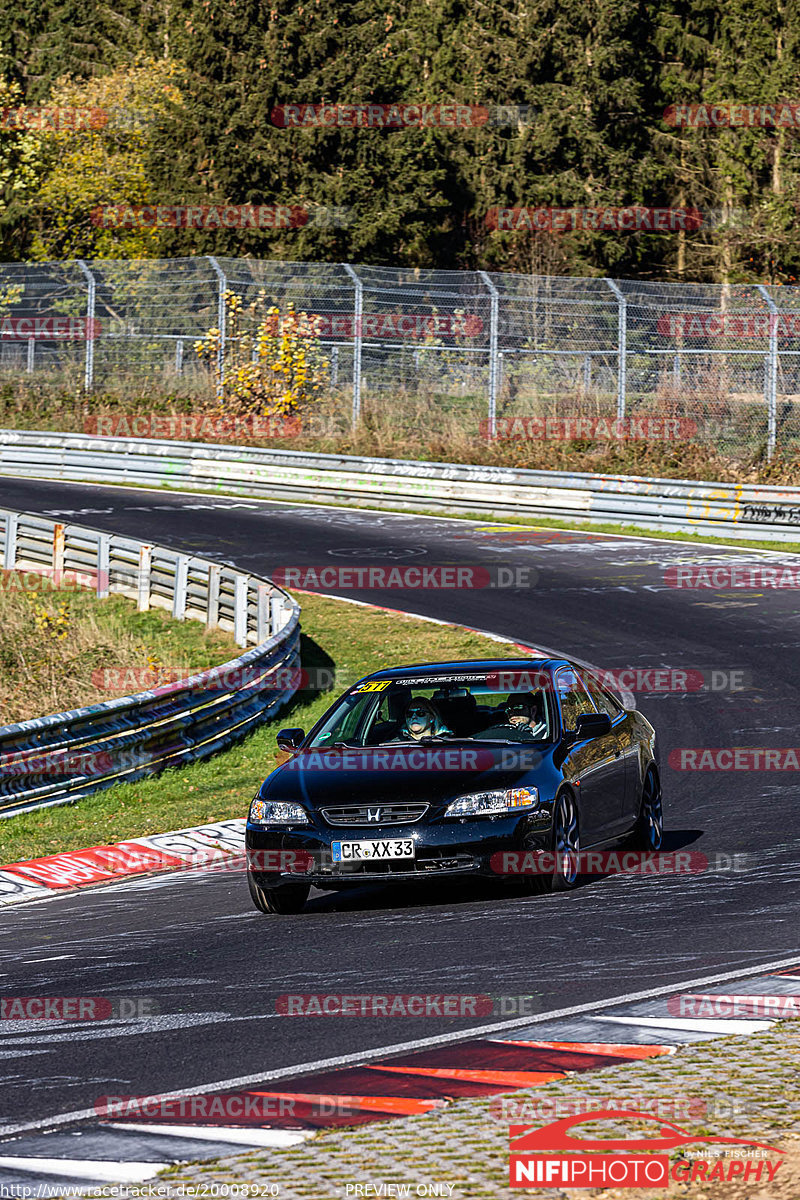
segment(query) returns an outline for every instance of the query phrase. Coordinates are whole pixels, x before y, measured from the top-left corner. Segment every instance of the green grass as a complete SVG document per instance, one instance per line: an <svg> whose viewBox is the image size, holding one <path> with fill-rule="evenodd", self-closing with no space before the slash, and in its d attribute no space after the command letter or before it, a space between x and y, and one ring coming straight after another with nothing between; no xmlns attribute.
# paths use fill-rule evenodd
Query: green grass
<svg viewBox="0 0 800 1200"><path fill-rule="evenodd" d="M139 613L133 600L118 594L100 601L90 588L55 586L49 576L23 570L0 572L0 725L7 725L140 691L236 657L240 653L231 635L219 629L207 630L199 620L177 622L161 608Z"/></svg>
<svg viewBox="0 0 800 1200"><path fill-rule="evenodd" d="M309 729L342 688L328 693L300 693L277 719L231 749L208 760L137 783L118 786L70 805L0 820L0 864L228 818L246 816L247 805L264 776L277 764L276 730L291 725ZM513 648L459 627L447 627L314 596L303 596L301 655L304 667L334 669L343 688L356 678L391 665L485 657L515 657Z"/></svg>

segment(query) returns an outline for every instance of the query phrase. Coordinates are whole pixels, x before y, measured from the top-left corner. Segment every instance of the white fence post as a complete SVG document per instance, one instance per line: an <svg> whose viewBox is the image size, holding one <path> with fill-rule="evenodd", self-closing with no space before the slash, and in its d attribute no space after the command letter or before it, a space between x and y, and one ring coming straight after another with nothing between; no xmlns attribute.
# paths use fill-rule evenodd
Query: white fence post
<svg viewBox="0 0 800 1200"><path fill-rule="evenodd" d="M140 612L149 611L150 605L152 556L152 546L143 544L139 548L138 582L137 591L137 607Z"/></svg>
<svg viewBox="0 0 800 1200"><path fill-rule="evenodd" d="M362 348L363 292L363 283L349 264L343 262L342 266L353 281L355 289L354 320L353 369L352 428L356 428L360 418L361 406Z"/></svg>
<svg viewBox="0 0 800 1200"><path fill-rule="evenodd" d="M488 410L488 434L491 439L496 435L496 421L497 399L499 387L498 328L499 320L499 292L485 271L479 271L478 274L490 293L490 330L489 363Z"/></svg>
<svg viewBox="0 0 800 1200"><path fill-rule="evenodd" d="M268 585L264 584L258 584L257 595L257 643L260 644L268 639L270 635L270 589Z"/></svg>
<svg viewBox="0 0 800 1200"><path fill-rule="evenodd" d="M226 302L225 298L227 283L226 277L219 265L216 258L212 256L207 256L217 276L218 282L218 318L219 338L217 360L217 371L218 375L217 394L220 399L223 395L225 374L226 324Z"/></svg>
<svg viewBox="0 0 800 1200"><path fill-rule="evenodd" d="M220 568L218 564L210 564L208 575L207 600L206 628L215 628L219 622Z"/></svg>
<svg viewBox="0 0 800 1200"><path fill-rule="evenodd" d="M283 606L284 598L278 594L273 594L271 597L270 606L271 636L275 636L283 628L283 615L284 611Z"/></svg>
<svg viewBox="0 0 800 1200"><path fill-rule="evenodd" d="M175 619L183 620L186 612L188 576L189 556L184 554L180 554L176 556L172 614Z"/></svg>
<svg viewBox="0 0 800 1200"><path fill-rule="evenodd" d="M615 282L609 278L603 279L617 299L618 305L618 378L617 401L617 420L621 422L625 417L626 407L627 329L627 303L626 299Z"/></svg>
<svg viewBox="0 0 800 1200"><path fill-rule="evenodd" d="M92 391L94 378L94 342L96 298L96 279L83 260L76 260L78 265L88 282L88 291L86 313L86 341L84 389L87 393Z"/></svg>
<svg viewBox="0 0 800 1200"><path fill-rule="evenodd" d="M96 594L99 599L105 598L109 595L110 587L110 535L106 533L101 533L98 538L97 555L97 567Z"/></svg>
<svg viewBox="0 0 800 1200"><path fill-rule="evenodd" d="M248 591L248 577L238 572L235 577L234 594L234 637L237 644L242 647L247 645Z"/></svg>
<svg viewBox="0 0 800 1200"><path fill-rule="evenodd" d="M769 347L765 377L765 399L767 410L767 460L771 460L776 449L777 421L778 332L779 315L777 307L772 298L763 285L756 285L756 288L767 302L770 312L770 324Z"/></svg>
<svg viewBox="0 0 800 1200"><path fill-rule="evenodd" d="M4 556L4 569L13 569L16 564L17 555L18 525L19 517L17 513L6 513Z"/></svg>

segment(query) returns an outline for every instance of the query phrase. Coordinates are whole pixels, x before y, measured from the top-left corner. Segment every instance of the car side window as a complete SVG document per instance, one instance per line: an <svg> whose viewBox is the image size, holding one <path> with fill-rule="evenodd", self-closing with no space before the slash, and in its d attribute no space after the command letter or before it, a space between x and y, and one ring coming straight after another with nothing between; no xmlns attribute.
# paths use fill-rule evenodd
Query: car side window
<svg viewBox="0 0 800 1200"><path fill-rule="evenodd" d="M576 728L578 716L584 713L593 713L596 709L589 694L575 671L570 668L564 668L556 674L556 686L559 696L564 731L571 731Z"/></svg>
<svg viewBox="0 0 800 1200"><path fill-rule="evenodd" d="M599 713L607 713L612 721L618 717L622 709L606 691L602 688L595 676L588 672L581 672L581 677Z"/></svg>

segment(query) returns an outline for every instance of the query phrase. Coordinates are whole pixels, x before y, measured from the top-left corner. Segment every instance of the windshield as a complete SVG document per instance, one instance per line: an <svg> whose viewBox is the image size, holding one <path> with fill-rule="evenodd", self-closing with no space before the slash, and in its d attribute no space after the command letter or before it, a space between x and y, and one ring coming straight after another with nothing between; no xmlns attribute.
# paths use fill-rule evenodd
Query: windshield
<svg viewBox="0 0 800 1200"><path fill-rule="evenodd" d="M494 675L454 681L447 677L366 681L358 685L335 706L309 744L313 747L330 747L340 743L352 747L421 742L433 739L505 742L511 743L553 740L553 694L549 676L536 672L519 684L511 684L495 671Z"/></svg>

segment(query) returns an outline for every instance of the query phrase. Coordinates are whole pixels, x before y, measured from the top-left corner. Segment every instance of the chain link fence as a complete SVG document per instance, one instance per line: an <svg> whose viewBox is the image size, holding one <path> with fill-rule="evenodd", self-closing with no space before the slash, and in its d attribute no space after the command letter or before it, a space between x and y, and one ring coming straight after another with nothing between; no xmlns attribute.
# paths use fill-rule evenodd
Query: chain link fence
<svg viewBox="0 0 800 1200"><path fill-rule="evenodd" d="M447 420L470 436L524 434L535 421L539 436L592 437L600 423L626 422L656 433L662 421L674 432L742 456L793 449L800 438L800 288L653 282L218 258L210 256L165 260L0 264L0 378L25 376L87 393L130 391L192 396L214 395L213 375L198 357L193 344L215 326L221 330L220 367L225 363L226 290L240 296L246 306L261 296L266 304L315 314L326 365L331 410L342 429L379 412L392 419L426 411L428 421Z"/></svg>

